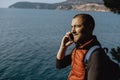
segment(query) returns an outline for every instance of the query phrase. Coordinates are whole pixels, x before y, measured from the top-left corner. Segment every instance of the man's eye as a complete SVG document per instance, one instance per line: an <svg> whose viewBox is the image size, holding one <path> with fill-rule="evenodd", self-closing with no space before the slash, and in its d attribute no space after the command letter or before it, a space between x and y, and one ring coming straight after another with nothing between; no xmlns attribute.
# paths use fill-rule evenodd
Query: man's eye
<svg viewBox="0 0 120 80"><path fill-rule="evenodd" d="M81 27L81 25L76 25L76 27Z"/></svg>

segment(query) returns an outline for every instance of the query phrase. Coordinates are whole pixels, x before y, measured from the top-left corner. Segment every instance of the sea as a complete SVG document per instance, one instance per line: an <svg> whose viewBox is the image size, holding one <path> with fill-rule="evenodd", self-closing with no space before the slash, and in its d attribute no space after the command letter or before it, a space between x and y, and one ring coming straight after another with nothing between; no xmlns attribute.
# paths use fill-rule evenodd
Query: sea
<svg viewBox="0 0 120 80"><path fill-rule="evenodd" d="M81 13L86 13L91 15L94 17L96 24L95 29L93 34L97 36L98 39L101 43L103 47L107 47L110 51L111 48L117 48L120 44L120 15L112 13L113 12L96 12L88 11L68 10L47 10L41 9L43 10L37 9L18 9L0 8L0 80L67 80L68 75L70 70L70 66L60 70L56 68L56 57L61 41L62 37L66 34L65 33L70 31L71 29L71 21L74 15ZM74 46L74 44L69 48L68 49L67 54L69 54L71 50Z"/></svg>

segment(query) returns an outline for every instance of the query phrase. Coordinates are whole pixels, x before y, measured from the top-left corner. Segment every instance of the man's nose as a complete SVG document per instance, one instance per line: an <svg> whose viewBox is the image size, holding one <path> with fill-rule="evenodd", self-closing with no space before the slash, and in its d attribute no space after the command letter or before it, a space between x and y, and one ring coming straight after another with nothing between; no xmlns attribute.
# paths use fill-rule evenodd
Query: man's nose
<svg viewBox="0 0 120 80"><path fill-rule="evenodd" d="M74 33L75 31L75 27L72 27L71 32Z"/></svg>

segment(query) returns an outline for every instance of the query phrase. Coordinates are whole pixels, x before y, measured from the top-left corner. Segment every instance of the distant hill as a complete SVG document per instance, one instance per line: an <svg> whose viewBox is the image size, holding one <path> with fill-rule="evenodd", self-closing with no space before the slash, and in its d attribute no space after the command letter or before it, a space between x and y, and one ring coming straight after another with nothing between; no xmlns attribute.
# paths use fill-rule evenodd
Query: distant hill
<svg viewBox="0 0 120 80"><path fill-rule="evenodd" d="M35 3L31 2L33 3L29 2L18 2L9 6L9 8L23 8L30 9L28 8L33 9L62 9L67 10L71 9L78 10L85 10L92 11L90 10L95 11L109 11L104 5L104 4L102 0L66 0L66 1L59 3L50 4L48 3ZM87 9L88 8L90 9Z"/></svg>

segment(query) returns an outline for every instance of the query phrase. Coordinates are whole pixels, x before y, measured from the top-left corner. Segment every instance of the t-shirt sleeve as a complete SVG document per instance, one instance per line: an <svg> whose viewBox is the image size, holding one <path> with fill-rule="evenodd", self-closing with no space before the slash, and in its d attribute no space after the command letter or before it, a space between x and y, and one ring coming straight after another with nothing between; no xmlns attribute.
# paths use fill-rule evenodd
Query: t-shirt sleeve
<svg viewBox="0 0 120 80"><path fill-rule="evenodd" d="M56 59L56 68L60 69L65 67L71 64L71 54L64 57L64 58L60 60Z"/></svg>
<svg viewBox="0 0 120 80"><path fill-rule="evenodd" d="M103 76L102 78L103 73L102 75L103 69L103 61L102 57L101 53L102 55L101 51L97 50L98 51L94 51L90 57L89 64L88 62L88 67L87 80L103 80Z"/></svg>

